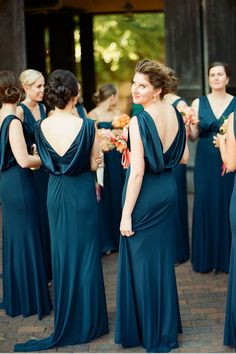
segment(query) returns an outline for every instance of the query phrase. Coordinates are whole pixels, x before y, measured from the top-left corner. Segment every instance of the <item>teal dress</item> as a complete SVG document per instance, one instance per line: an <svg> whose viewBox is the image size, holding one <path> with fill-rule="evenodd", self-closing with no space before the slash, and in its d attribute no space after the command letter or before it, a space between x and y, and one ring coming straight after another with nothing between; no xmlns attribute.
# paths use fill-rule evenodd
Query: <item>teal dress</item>
<svg viewBox="0 0 236 354"><path fill-rule="evenodd" d="M49 175L45 169L46 168L42 167L34 171L33 176L34 184L38 199L38 211L40 218L40 228L41 240L44 254L45 264L46 265L48 281L52 281L51 258L50 233L49 230L48 216L46 203L47 199L47 191ZM34 117L32 113L26 105L22 103L19 103L24 113L24 119L23 123L27 144L30 146L35 143L34 131L37 122ZM41 119L45 119L46 115L44 107L42 103L38 103L40 111L40 115Z"/></svg>
<svg viewBox="0 0 236 354"><path fill-rule="evenodd" d="M86 113L84 107L81 103L77 103L75 107L79 115L82 119L86 118Z"/></svg>
<svg viewBox="0 0 236 354"><path fill-rule="evenodd" d="M95 176L90 170L90 155L95 135L94 123L89 119L84 119L81 129L68 150L63 156L59 156L43 135L39 121L35 133L39 154L45 166L50 174L47 200L51 240L54 300L54 332L50 337L40 340L32 340L15 346L15 351L24 351L28 352L48 349L53 347L79 344L88 342L108 332L108 325L102 269L98 241L98 210L95 187Z"/></svg>
<svg viewBox="0 0 236 354"><path fill-rule="evenodd" d="M188 223L188 211L187 188L187 180L186 176L187 172L187 168L185 164L178 164L173 170L177 186L177 214L176 218L177 224L176 250L175 264L181 263L189 260L190 256L189 236ZM178 98L172 105L175 109L180 101L186 101L182 98Z"/></svg>
<svg viewBox="0 0 236 354"><path fill-rule="evenodd" d="M232 241L230 259L229 275L228 282L227 301L225 322L224 335L224 345L234 347L236 350L236 175L235 177L233 190L230 205L230 220L232 235ZM236 140L236 109L234 112L234 134Z"/></svg>
<svg viewBox="0 0 236 354"><path fill-rule="evenodd" d="M215 117L206 95L199 98L199 125L200 133L196 151L194 174L194 188L195 192L193 210L192 239L192 261L193 269L197 272L221 271L228 272L229 268L229 264L231 243L231 234L229 216L229 208L234 180L234 173L228 173L222 176L222 162L219 150L213 144L213 136L216 135L225 118L236 108L236 98L234 97L220 118Z"/></svg>
<svg viewBox="0 0 236 354"><path fill-rule="evenodd" d="M124 184L126 170L122 167L121 162L121 153L116 150L112 150L104 153L104 187L101 191L101 199L99 203L100 229L100 238L101 252L104 253L108 251L118 251L119 247L120 232L119 229L120 228L121 212L122 207L121 204L121 200L122 192ZM98 122L98 129L113 129L111 122Z"/></svg>
<svg viewBox="0 0 236 354"><path fill-rule="evenodd" d="M173 142L167 151L163 154L163 147L154 122L150 115L145 111L137 114L139 129L144 148L145 171L140 192L132 214L132 223L135 234L131 237L121 237L118 264L118 273L115 342L120 344L124 347L143 346L147 352L167 352L178 347L178 332L182 332L174 265L176 229L175 221L176 217L177 189L174 175L172 170L180 160L184 152L186 137L183 121L178 111L176 111L179 124L179 130ZM128 168L123 195L123 203L124 203L129 174Z"/></svg>
<svg viewBox="0 0 236 354"><path fill-rule="evenodd" d="M1 177L0 192L2 204L3 244L3 302L1 307L5 309L7 315L14 317L21 314L25 317L36 314L40 320L43 315L49 315L51 307L47 283L46 271L44 261L40 238L40 221L38 215L38 202L34 192L33 173L30 169L23 169L17 163L11 150L9 139L9 126L13 119L19 119L11 114L5 118L2 124L0 132L0 163Z"/></svg>

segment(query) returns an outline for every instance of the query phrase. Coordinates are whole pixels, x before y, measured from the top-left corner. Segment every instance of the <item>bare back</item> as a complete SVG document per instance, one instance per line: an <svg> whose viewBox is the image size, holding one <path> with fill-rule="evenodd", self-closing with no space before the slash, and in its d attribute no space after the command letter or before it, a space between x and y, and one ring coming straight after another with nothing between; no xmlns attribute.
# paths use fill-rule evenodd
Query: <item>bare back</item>
<svg viewBox="0 0 236 354"><path fill-rule="evenodd" d="M80 131L83 124L83 119L77 117L70 113L65 112L60 114L54 113L50 117L45 119L41 124L41 128L44 136L48 142L54 150L59 156L63 157L66 153L78 135Z"/></svg>
<svg viewBox="0 0 236 354"><path fill-rule="evenodd" d="M150 107L146 110L151 116L153 120L157 130L162 143L164 153L167 151L172 144L177 134L178 130L178 122L175 109L169 104L161 102L158 107L158 111L156 108L155 110Z"/></svg>

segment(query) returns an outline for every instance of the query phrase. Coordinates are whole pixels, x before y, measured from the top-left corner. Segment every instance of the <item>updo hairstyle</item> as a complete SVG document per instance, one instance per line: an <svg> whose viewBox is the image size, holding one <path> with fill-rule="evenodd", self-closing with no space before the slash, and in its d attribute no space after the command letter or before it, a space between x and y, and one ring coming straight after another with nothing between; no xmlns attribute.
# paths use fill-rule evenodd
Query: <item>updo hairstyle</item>
<svg viewBox="0 0 236 354"><path fill-rule="evenodd" d="M108 83L98 88L97 92L93 94L93 101L95 104L96 105L104 101L111 96L117 94L117 89L114 84Z"/></svg>
<svg viewBox="0 0 236 354"><path fill-rule="evenodd" d="M22 84L22 86L30 86L40 78L40 77L44 75L40 72L36 70L32 69L27 69L20 74L19 78Z"/></svg>
<svg viewBox="0 0 236 354"><path fill-rule="evenodd" d="M0 102L1 104L5 103L9 103L14 104L18 102L21 96L21 83L18 77L14 72L5 70L7 71L0 71Z"/></svg>
<svg viewBox="0 0 236 354"><path fill-rule="evenodd" d="M58 69L52 72L50 76L47 84L45 88L45 93L44 97L47 104L52 107L56 107L60 109L64 109L71 99L72 97L76 97L78 94L78 81L76 77L71 71Z"/></svg>
<svg viewBox="0 0 236 354"><path fill-rule="evenodd" d="M170 74L170 68L166 67L166 66L155 61L153 60L146 59L139 61L136 65L135 69L135 73L140 73L146 76L151 84L154 88L155 89L162 89L161 93L160 94L160 98L163 99L163 98L167 93L172 92L174 85L175 87L176 80L175 76L172 74Z"/></svg>
<svg viewBox="0 0 236 354"><path fill-rule="evenodd" d="M230 78L231 74L230 66L226 63L222 62L213 62L209 64L208 69L208 76L210 71L213 67L220 66L224 67L225 72L227 77Z"/></svg>

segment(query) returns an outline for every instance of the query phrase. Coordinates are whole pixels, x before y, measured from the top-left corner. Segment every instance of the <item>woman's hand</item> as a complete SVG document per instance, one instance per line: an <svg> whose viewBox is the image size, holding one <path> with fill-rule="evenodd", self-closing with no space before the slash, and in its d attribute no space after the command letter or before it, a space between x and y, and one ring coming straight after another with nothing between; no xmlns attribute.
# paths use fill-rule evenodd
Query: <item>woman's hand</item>
<svg viewBox="0 0 236 354"><path fill-rule="evenodd" d="M99 153L98 159L97 157L96 162L98 165L98 167L104 167L104 155L102 151Z"/></svg>
<svg viewBox="0 0 236 354"><path fill-rule="evenodd" d="M120 226L120 231L122 236L125 236L130 237L130 236L134 235L134 231L132 231L132 223L131 216L124 216L122 215Z"/></svg>
<svg viewBox="0 0 236 354"><path fill-rule="evenodd" d="M213 136L213 143L216 148L220 148L224 143L225 145L226 138L226 134L222 134L224 135L218 133L216 136Z"/></svg>

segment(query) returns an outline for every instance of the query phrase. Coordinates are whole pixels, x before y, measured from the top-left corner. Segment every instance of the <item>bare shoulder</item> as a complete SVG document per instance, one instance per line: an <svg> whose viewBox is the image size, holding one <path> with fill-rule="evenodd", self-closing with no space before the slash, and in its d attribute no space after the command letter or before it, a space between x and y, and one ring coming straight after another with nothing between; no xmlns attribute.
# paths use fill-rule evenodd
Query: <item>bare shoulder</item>
<svg viewBox="0 0 236 354"><path fill-rule="evenodd" d="M94 109L87 113L87 116L90 118L95 120L98 119L98 111L97 113L98 109L96 108L94 108Z"/></svg>
<svg viewBox="0 0 236 354"><path fill-rule="evenodd" d="M16 111L16 115L23 123L24 117L24 112L22 107L21 106L17 106Z"/></svg>

